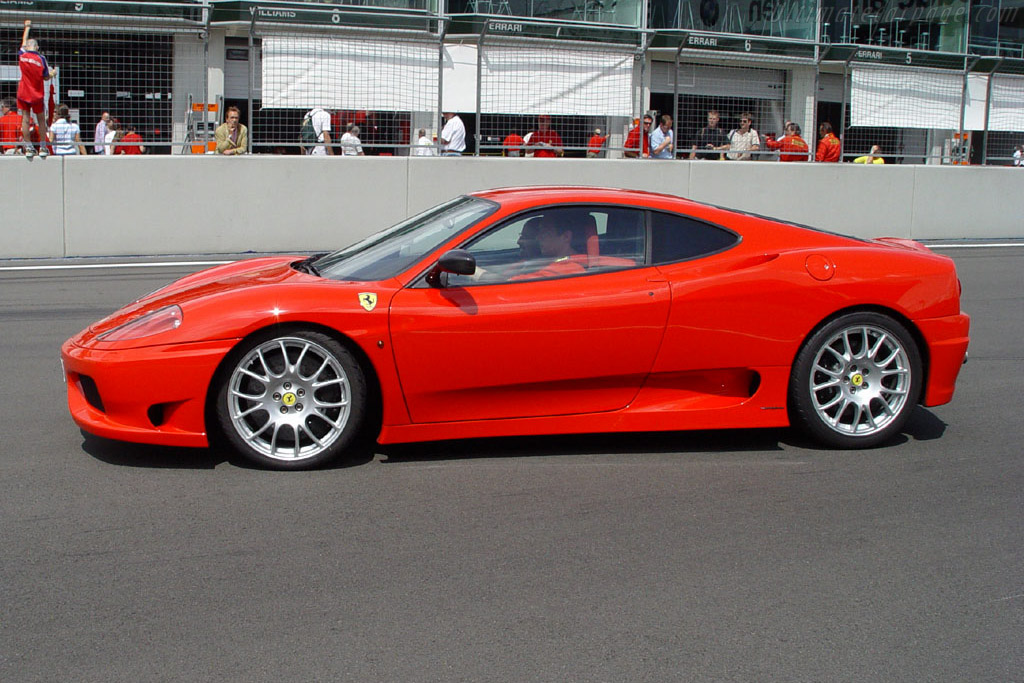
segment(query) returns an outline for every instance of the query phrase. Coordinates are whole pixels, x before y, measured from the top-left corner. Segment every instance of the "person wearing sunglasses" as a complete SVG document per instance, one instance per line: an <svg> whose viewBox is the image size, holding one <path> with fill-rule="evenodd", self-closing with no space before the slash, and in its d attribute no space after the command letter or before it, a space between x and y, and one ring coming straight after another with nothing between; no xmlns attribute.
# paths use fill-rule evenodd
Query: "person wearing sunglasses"
<svg viewBox="0 0 1024 683"><path fill-rule="evenodd" d="M730 147L727 158L731 160L753 160L753 152L758 152L760 148L760 139L756 130L752 127L753 117L749 112L745 112L740 115L740 128L731 130L728 136Z"/></svg>

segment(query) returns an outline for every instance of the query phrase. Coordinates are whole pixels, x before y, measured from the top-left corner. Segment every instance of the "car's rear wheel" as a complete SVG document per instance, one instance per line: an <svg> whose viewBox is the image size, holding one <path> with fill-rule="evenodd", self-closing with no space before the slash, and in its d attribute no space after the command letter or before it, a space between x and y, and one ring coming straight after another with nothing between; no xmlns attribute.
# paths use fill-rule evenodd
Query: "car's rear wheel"
<svg viewBox="0 0 1024 683"><path fill-rule="evenodd" d="M922 381L922 365L919 351L913 337L900 323L885 315L869 312L845 314L827 324L810 337L797 355L790 383L790 399L793 420L818 440L830 446L845 448L864 448L876 446L890 439L901 430L917 403Z"/></svg>
<svg viewBox="0 0 1024 683"><path fill-rule="evenodd" d="M221 429L231 446L253 463L275 469L306 469L323 465L340 457L360 429L366 405L366 384L362 368L350 352L336 340L317 331L293 331L286 334L269 334L252 339L236 351L218 387L216 414Z"/></svg>

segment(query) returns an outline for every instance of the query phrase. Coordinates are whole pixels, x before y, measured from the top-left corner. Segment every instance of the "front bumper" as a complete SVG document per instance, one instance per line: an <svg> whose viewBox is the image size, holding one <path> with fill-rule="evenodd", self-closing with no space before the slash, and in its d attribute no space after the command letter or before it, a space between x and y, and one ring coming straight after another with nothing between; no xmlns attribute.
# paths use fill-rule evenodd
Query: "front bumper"
<svg viewBox="0 0 1024 683"><path fill-rule="evenodd" d="M209 445L204 415L207 393L219 363L235 344L235 340L169 345L113 350L81 347L69 340L62 347L61 353L67 387L69 409L74 420L82 429L94 435L117 440L171 446L203 447Z"/></svg>
<svg viewBox="0 0 1024 683"><path fill-rule="evenodd" d="M928 348L929 368L922 405L935 406L947 403L952 399L958 374L966 359L969 340L970 317L962 313L954 316L914 321L924 337Z"/></svg>

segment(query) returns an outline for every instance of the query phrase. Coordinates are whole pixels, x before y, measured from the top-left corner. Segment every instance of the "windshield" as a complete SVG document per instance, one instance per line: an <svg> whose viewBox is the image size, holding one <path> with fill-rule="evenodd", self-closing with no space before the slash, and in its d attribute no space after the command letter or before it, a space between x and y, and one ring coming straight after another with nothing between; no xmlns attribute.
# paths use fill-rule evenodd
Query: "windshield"
<svg viewBox="0 0 1024 683"><path fill-rule="evenodd" d="M477 198L463 196L428 210L371 236L344 249L319 258L312 263L322 277L338 280L377 281L395 277L459 233L495 211L498 207L495 203Z"/></svg>

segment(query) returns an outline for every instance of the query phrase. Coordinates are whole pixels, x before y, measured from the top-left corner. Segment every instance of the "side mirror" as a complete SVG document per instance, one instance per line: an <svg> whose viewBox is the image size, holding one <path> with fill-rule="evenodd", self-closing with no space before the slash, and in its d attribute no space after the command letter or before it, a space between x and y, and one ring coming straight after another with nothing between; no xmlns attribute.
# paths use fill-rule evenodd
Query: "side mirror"
<svg viewBox="0 0 1024 683"><path fill-rule="evenodd" d="M447 286L447 278L445 274L450 273L460 275L473 275L476 271L476 264L475 257L466 250L454 249L443 254L436 265L427 275L426 280L429 285L436 288L442 288Z"/></svg>
<svg viewBox="0 0 1024 683"><path fill-rule="evenodd" d="M475 273L476 269L476 264L475 257L467 251L462 249L455 249L447 252L442 255L438 262L438 266L442 271L460 275L471 275Z"/></svg>

